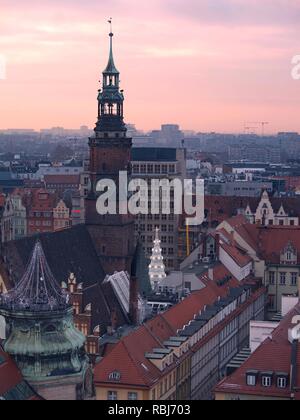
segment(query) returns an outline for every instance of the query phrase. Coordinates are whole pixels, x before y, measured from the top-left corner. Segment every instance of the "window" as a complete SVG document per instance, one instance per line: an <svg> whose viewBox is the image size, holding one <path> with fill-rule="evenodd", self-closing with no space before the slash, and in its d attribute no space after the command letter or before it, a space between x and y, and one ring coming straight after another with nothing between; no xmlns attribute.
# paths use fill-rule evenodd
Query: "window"
<svg viewBox="0 0 300 420"><path fill-rule="evenodd" d="M247 385L250 386L256 386L256 376L253 374L248 374L247 377Z"/></svg>
<svg viewBox="0 0 300 420"><path fill-rule="evenodd" d="M79 302L74 302L73 305L74 311L77 316L80 312L80 307Z"/></svg>
<svg viewBox="0 0 300 420"><path fill-rule="evenodd" d="M287 386L287 378L283 377L279 377L277 380L277 387L281 389L285 389Z"/></svg>
<svg viewBox="0 0 300 420"><path fill-rule="evenodd" d="M286 284L286 273L280 273L280 284L281 286L285 286Z"/></svg>
<svg viewBox="0 0 300 420"><path fill-rule="evenodd" d="M117 392L113 391L108 391L108 393L107 397L108 401L116 401L118 400L118 396Z"/></svg>
<svg viewBox="0 0 300 420"><path fill-rule="evenodd" d="M129 392L128 395L128 400L130 401L134 401L138 400L138 394L135 392Z"/></svg>
<svg viewBox="0 0 300 420"><path fill-rule="evenodd" d="M159 165L155 165L155 172L156 174L160 174L161 172L161 166Z"/></svg>
<svg viewBox="0 0 300 420"><path fill-rule="evenodd" d="M271 285L275 285L275 272L270 272L269 275L269 284Z"/></svg>
<svg viewBox="0 0 300 420"><path fill-rule="evenodd" d="M150 164L147 166L147 169L149 174L153 174L154 170L154 166Z"/></svg>
<svg viewBox="0 0 300 420"><path fill-rule="evenodd" d="M185 289L187 289L191 291L192 287L192 286L191 282L185 282Z"/></svg>
<svg viewBox="0 0 300 420"><path fill-rule="evenodd" d="M291 273L291 286L297 286L298 280L298 273Z"/></svg>
<svg viewBox="0 0 300 420"><path fill-rule="evenodd" d="M272 377L270 376L262 376L262 386L265 387L271 387L272 385Z"/></svg>
<svg viewBox="0 0 300 420"><path fill-rule="evenodd" d="M109 376L109 380L118 381L120 381L121 377L121 376L120 372L114 371L116 372L112 372Z"/></svg>

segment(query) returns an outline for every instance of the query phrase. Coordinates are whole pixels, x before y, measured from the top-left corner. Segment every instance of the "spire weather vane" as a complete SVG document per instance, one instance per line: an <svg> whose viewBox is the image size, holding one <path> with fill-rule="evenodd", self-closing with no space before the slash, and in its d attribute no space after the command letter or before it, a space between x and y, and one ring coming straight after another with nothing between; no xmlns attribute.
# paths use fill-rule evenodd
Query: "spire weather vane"
<svg viewBox="0 0 300 420"><path fill-rule="evenodd" d="M112 35L113 31L112 22L112 18L111 17L108 21L108 22L110 25L110 32Z"/></svg>

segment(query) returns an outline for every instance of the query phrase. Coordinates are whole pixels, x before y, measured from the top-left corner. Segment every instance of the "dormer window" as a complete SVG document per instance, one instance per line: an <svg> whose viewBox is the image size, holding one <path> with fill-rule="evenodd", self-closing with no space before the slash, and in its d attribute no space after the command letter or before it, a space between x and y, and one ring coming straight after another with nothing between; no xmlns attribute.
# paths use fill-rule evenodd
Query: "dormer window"
<svg viewBox="0 0 300 420"><path fill-rule="evenodd" d="M277 375L276 373L277 381L277 388L282 389L286 389L288 385L288 374L286 373L278 373Z"/></svg>
<svg viewBox="0 0 300 420"><path fill-rule="evenodd" d="M112 381L120 381L121 379L121 373L117 371L112 372L109 376L109 380Z"/></svg>
<svg viewBox="0 0 300 420"><path fill-rule="evenodd" d="M278 378L277 381L277 387L281 389L285 389L287 386L287 379L282 377L280 378Z"/></svg>
<svg viewBox="0 0 300 420"><path fill-rule="evenodd" d="M257 371L248 371L246 375L246 381L248 386L256 386L257 383L258 373Z"/></svg>
<svg viewBox="0 0 300 420"><path fill-rule="evenodd" d="M281 263L286 264L296 264L297 262L297 251L290 241L290 243L282 250L281 255Z"/></svg>
<svg viewBox="0 0 300 420"><path fill-rule="evenodd" d="M272 385L273 373L271 372L265 372L267 373L262 373L262 385L263 387L270 388Z"/></svg>

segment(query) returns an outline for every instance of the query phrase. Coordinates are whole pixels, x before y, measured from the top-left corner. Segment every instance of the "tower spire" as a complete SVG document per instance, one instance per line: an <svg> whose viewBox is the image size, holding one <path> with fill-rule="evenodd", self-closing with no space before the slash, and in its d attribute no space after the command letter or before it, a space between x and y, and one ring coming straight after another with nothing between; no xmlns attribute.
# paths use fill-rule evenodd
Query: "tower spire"
<svg viewBox="0 0 300 420"><path fill-rule="evenodd" d="M116 67L114 62L113 49L113 39L114 35L112 25L112 18L110 18L108 22L110 25L110 34L109 32L110 41L109 60L106 68L103 73L104 74L113 74L111 75L119 74L119 72Z"/></svg>
<svg viewBox="0 0 300 420"><path fill-rule="evenodd" d="M123 106L124 100L123 92L120 88L120 74L115 65L113 53L113 44L112 19L107 22L110 24L110 31L109 35L110 41L110 46L108 63L103 73L103 77L102 90L99 90L98 99L98 119L95 130L97 138L101 137L104 132L107 138L109 137L109 133L113 133L114 137L117 132L119 137L125 137L127 129L124 120Z"/></svg>

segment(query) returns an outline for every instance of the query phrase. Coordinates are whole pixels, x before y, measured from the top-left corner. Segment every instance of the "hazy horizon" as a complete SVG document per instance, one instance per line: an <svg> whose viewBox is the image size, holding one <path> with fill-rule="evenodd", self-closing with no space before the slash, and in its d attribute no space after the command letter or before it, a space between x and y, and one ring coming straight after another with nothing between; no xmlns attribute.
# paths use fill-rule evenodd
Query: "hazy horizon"
<svg viewBox="0 0 300 420"><path fill-rule="evenodd" d="M296 0L249 0L246 5L244 0L207 0L154 0L146 3L135 0L112 0L108 3L95 0L45 0L41 2L34 0L0 0L0 55L7 60L6 79L0 81L0 129L19 129L63 126L67 129L87 125L92 129L96 120L98 83L108 58L108 18L112 15L114 23L114 51L116 64L121 73L121 85L125 92L125 119L134 123L138 129L145 131L159 128L162 121L177 121L183 130L202 132L243 133L245 121L268 121L266 135L284 131L300 131L300 82L291 78L291 58L300 53L300 2Z"/></svg>

